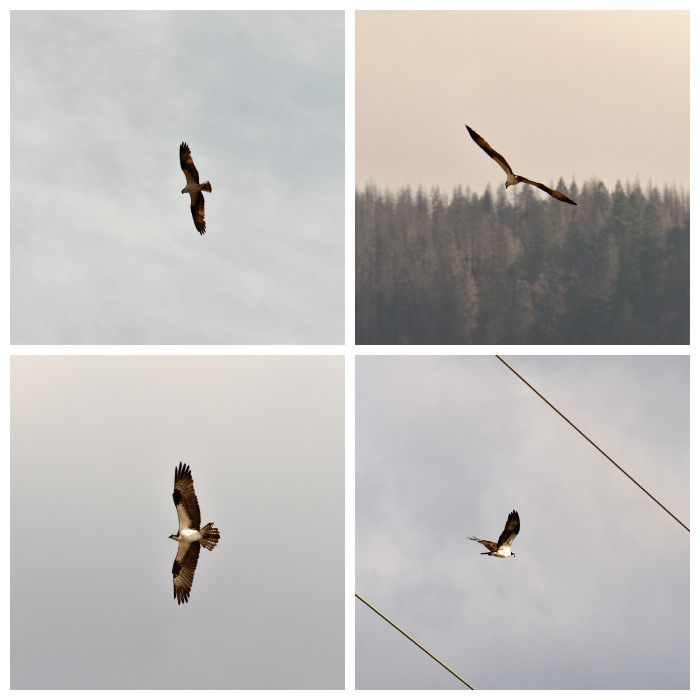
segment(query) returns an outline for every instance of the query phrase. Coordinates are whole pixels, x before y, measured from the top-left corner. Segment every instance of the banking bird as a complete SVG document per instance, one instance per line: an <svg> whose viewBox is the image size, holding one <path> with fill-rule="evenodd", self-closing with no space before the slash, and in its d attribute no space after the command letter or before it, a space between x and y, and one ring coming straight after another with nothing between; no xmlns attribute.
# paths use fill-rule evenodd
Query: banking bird
<svg viewBox="0 0 700 700"><path fill-rule="evenodd" d="M519 175L515 175L504 157L494 150L483 138L467 125L465 125L472 139L495 161L496 161L505 172L507 176L505 187L523 182L534 186L544 191L553 197L561 201L574 205L578 204L562 193L552 189L541 183L536 182Z"/></svg>
<svg viewBox="0 0 700 700"><path fill-rule="evenodd" d="M478 542L485 546L489 551L487 552L480 553L503 558L515 556L515 553L511 551L511 544L519 532L520 528L520 521L518 511L512 511L509 515L506 525L497 543L480 539L475 537L467 538Z"/></svg>

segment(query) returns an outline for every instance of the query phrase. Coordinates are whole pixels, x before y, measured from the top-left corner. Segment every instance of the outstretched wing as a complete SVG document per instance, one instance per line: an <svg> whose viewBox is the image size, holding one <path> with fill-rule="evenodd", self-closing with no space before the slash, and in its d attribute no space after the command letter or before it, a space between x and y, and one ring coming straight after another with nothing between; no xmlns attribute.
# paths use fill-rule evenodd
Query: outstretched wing
<svg viewBox="0 0 700 700"><path fill-rule="evenodd" d="M562 193L552 189L541 183L535 182L521 176L518 176L518 179L522 182L532 185L544 191L553 197L559 200L573 205L577 205L577 203L572 200Z"/></svg>
<svg viewBox="0 0 700 700"><path fill-rule="evenodd" d="M486 547L489 551L493 552L497 551L499 544L489 541L482 540L475 537L471 537L467 539L476 541L480 543Z"/></svg>
<svg viewBox="0 0 700 700"><path fill-rule="evenodd" d="M507 175L514 176L514 174L511 168L505 159L497 152L478 134L467 125L465 125L471 137L491 158L497 162Z"/></svg>
<svg viewBox="0 0 700 700"><path fill-rule="evenodd" d="M191 212L195 226L200 235L204 234L206 230L205 217L205 201L201 191L196 193L190 193L191 199Z"/></svg>
<svg viewBox="0 0 700 700"><path fill-rule="evenodd" d="M185 142L181 143L179 152L180 156L180 164L186 178L187 184L199 184L199 177L198 172L193 162L190 149L187 144Z"/></svg>
<svg viewBox="0 0 700 700"><path fill-rule="evenodd" d="M196 494L194 489L193 480L189 466L181 464L175 470L175 479L173 497L174 502L177 510L179 522L179 530L188 529L199 530L201 521L200 511Z"/></svg>
<svg viewBox="0 0 700 700"><path fill-rule="evenodd" d="M497 549L504 545L510 546L520 530L520 522L519 515L516 511L512 511L509 515L505 528L498 540Z"/></svg>
<svg viewBox="0 0 700 700"><path fill-rule="evenodd" d="M173 577L174 595L179 604L187 602L189 597L198 560L200 550L200 546L199 542L188 543L180 542L177 555L173 565L172 573Z"/></svg>

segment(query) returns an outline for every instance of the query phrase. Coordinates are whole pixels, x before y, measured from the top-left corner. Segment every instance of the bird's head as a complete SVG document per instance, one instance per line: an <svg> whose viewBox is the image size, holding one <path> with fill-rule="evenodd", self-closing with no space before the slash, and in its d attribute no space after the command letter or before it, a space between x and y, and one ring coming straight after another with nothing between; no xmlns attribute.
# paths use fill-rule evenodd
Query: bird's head
<svg viewBox="0 0 700 700"><path fill-rule="evenodd" d="M182 188L184 189L180 192L182 193L186 193L186 188Z"/></svg>
<svg viewBox="0 0 700 700"><path fill-rule="evenodd" d="M175 540L177 536L176 534L171 534L170 536L169 534L169 539L173 539Z"/></svg>
<svg viewBox="0 0 700 700"><path fill-rule="evenodd" d="M506 190L508 188L509 184L507 181L504 186L505 186Z"/></svg>

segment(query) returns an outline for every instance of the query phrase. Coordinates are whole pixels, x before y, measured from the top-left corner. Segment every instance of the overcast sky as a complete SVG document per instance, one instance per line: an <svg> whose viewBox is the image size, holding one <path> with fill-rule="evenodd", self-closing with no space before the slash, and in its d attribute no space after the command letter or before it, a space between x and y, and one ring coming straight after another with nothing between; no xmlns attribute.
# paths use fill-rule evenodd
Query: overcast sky
<svg viewBox="0 0 700 700"><path fill-rule="evenodd" d="M11 688L214 688L343 688L344 682L344 385L342 357L16 357L12 358L11 576ZM178 606L174 599L171 569L178 545L167 538L179 528L172 496L175 466L181 461L190 464L204 522L213 521L222 534L218 547L201 553L189 603ZM183 663L184 652L192 655L192 663Z"/></svg>
<svg viewBox="0 0 700 700"><path fill-rule="evenodd" d="M357 357L356 367L356 591L477 689L668 689L689 687L689 533L632 483L494 357ZM688 357L505 357L516 369L681 520L689 526L689 366ZM356 682L358 688L465 688L451 675L359 601L356 605ZM480 555L484 548L465 537L497 540L512 509L520 513L521 530L512 548L517 557L506 560Z"/></svg>
<svg viewBox="0 0 700 700"><path fill-rule="evenodd" d="M12 343L209 344L343 343L344 327L344 12L13 12L11 18L11 141ZM201 180L210 180L214 192L205 196L207 233L200 237L194 226L179 160L180 142L188 142Z"/></svg>
<svg viewBox="0 0 700 700"><path fill-rule="evenodd" d="M361 188L370 180L381 188L440 186L449 194L457 184L478 192L504 186L505 173L470 140L464 124L470 125L507 159L516 173L555 186L560 177L580 185L594 177L612 188L617 181L689 187L689 12L544 12L540 11L384 12L357 12L356 21L356 182Z"/></svg>

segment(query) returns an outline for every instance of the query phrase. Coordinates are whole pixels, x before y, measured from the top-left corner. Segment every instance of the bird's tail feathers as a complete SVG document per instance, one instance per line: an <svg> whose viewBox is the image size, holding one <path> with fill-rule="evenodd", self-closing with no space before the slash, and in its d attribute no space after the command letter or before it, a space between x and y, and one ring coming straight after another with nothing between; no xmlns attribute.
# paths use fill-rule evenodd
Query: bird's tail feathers
<svg viewBox="0 0 700 700"><path fill-rule="evenodd" d="M212 192L212 187L209 181L205 181L207 182L202 183L201 188L204 191L208 192Z"/></svg>
<svg viewBox="0 0 700 700"><path fill-rule="evenodd" d="M214 527L213 523L209 523L199 530L202 536L200 543L203 547L211 551L217 545L220 538L220 534L217 528Z"/></svg>

